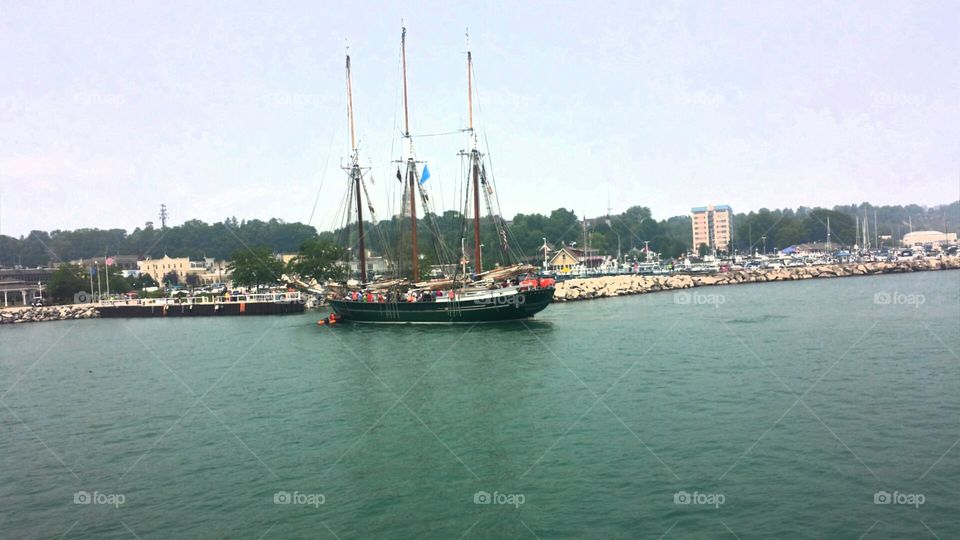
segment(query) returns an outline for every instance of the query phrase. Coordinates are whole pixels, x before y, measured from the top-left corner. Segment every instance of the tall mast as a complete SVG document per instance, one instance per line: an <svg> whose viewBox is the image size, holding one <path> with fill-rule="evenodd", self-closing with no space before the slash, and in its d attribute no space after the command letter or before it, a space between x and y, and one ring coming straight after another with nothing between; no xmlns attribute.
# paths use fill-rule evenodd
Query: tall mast
<svg viewBox="0 0 960 540"><path fill-rule="evenodd" d="M479 274L483 272L481 265L480 228L480 216L479 193L480 186L479 177L480 173L479 154L476 145L476 138L473 129L472 98L472 54L468 49L467 53L468 67L468 82L469 132L471 140L471 166L472 170L473 186L474 242L474 263L475 273Z"/></svg>
<svg viewBox="0 0 960 540"><path fill-rule="evenodd" d="M350 174L354 185L353 187L356 193L357 220L359 243L359 266L361 283L366 283L367 279L366 272L366 261L365 242L363 224L363 209L361 197L361 173L358 161L358 152L356 143L352 97L351 63L349 53L346 56L346 66L348 101L348 114L350 127L351 145L351 161Z"/></svg>
<svg viewBox="0 0 960 540"><path fill-rule="evenodd" d="M404 98L404 110L405 130L404 135L409 141L409 153L407 161L407 173L409 185L409 195L411 218L412 268L412 278L413 282L420 281L417 238L417 218L416 209L417 187L415 165L413 154L413 144L410 136L408 108L408 99L405 44L406 28L403 26L401 43L402 51L402 63Z"/></svg>
<svg viewBox="0 0 960 540"><path fill-rule="evenodd" d="M468 49L467 53L468 65L468 92L469 128L472 139L473 129L472 97L472 54Z"/></svg>
<svg viewBox="0 0 960 540"><path fill-rule="evenodd" d="M355 163L356 161L355 157L357 153L357 148L355 136L355 128L353 107L352 100L352 87L351 66L351 62L349 54L346 54L346 61L347 88L348 96L348 113L351 143L352 157Z"/></svg>
<svg viewBox="0 0 960 540"><path fill-rule="evenodd" d="M405 127L404 136L409 139L410 135L409 130L408 99L406 67L405 39L406 35L406 28L402 26L402 38L401 42L402 52L402 73L403 81L404 103L404 113Z"/></svg>

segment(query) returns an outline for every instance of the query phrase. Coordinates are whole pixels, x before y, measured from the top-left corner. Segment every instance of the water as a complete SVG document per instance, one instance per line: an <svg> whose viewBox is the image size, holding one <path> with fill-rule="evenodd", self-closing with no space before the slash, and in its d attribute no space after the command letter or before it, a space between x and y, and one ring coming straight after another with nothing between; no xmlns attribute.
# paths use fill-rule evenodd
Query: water
<svg viewBox="0 0 960 540"><path fill-rule="evenodd" d="M283 538L723 538L957 538L960 534L960 392L960 272L931 273L735 286L555 305L525 325L316 327L317 313L302 316L68 321L3 327L0 332L0 537ZM879 490L913 505L873 503ZM492 504L474 504L481 490L496 498Z"/></svg>

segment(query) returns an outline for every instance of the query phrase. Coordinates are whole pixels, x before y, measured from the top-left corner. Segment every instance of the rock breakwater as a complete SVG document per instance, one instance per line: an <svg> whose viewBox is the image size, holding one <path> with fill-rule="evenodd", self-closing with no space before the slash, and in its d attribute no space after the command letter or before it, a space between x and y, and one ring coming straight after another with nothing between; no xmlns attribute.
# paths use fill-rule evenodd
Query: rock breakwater
<svg viewBox="0 0 960 540"><path fill-rule="evenodd" d="M704 286L827 278L955 269L960 269L960 257L939 259L927 259L891 262L872 262L795 267L754 271L739 270L713 274L680 274L661 276L620 275L566 280L557 283L554 301L561 302L620 296Z"/></svg>
<svg viewBox="0 0 960 540"><path fill-rule="evenodd" d="M97 310L89 304L78 304L75 305L35 307L4 309L0 311L0 324L8 324L64 320L83 319L99 317Z"/></svg>

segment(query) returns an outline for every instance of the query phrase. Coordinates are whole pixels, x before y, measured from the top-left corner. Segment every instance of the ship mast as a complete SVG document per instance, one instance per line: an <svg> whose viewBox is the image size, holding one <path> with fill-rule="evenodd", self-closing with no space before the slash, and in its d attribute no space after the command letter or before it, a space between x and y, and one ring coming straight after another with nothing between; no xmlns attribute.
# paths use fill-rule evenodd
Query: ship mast
<svg viewBox="0 0 960 540"><path fill-rule="evenodd" d="M420 280L419 271L418 249L417 240L417 225L416 202L417 189L415 164L413 156L413 144L409 129L408 96L406 66L406 55L405 48L406 28L403 26L401 43L402 51L402 61L405 129L404 136L409 142L409 152L407 162L407 174L409 185L409 195L411 219L412 265L412 279L415 283Z"/></svg>
<svg viewBox="0 0 960 540"><path fill-rule="evenodd" d="M472 54L468 49L467 54L468 66L468 107L469 111L468 118L469 120L468 129L471 141L471 160L473 199L474 229L474 273L479 274L484 271L481 267L480 218L479 193L480 184L479 179L480 172L479 155L477 148L473 124L472 99Z"/></svg>
<svg viewBox="0 0 960 540"><path fill-rule="evenodd" d="M366 261L365 242L363 224L363 209L361 197L361 172L358 161L358 152L355 135L354 115L352 99L351 63L349 53L346 56L346 67L348 102L348 113L350 129L351 145L351 160L350 173L356 194L357 216L357 220L359 243L359 261L360 279L361 283L367 283L366 268Z"/></svg>

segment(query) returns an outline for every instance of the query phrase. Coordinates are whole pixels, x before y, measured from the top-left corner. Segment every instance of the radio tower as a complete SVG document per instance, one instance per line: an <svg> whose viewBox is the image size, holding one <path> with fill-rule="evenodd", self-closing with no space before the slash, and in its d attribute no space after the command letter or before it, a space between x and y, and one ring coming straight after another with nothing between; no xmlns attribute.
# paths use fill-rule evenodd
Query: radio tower
<svg viewBox="0 0 960 540"><path fill-rule="evenodd" d="M168 216L167 207L165 204L161 204L161 208L160 211L159 216L161 223L161 228L166 228L166 224Z"/></svg>

